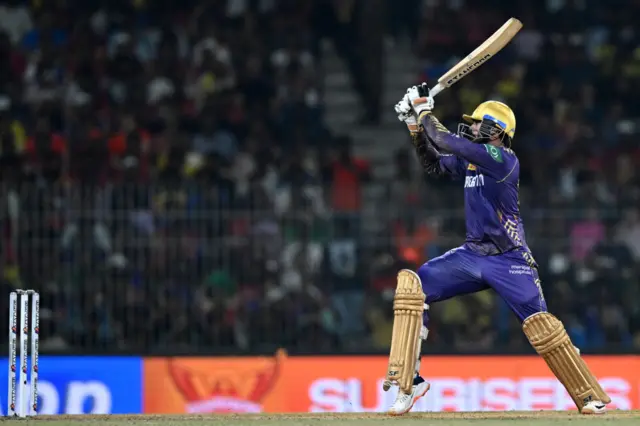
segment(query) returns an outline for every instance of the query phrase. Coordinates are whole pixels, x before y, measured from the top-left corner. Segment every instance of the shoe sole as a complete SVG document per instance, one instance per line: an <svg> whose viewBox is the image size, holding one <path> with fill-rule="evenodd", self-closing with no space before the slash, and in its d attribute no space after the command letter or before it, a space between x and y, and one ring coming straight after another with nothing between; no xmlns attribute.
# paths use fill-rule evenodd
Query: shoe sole
<svg viewBox="0 0 640 426"><path fill-rule="evenodd" d="M417 400L418 400L424 396L430 389L430 384L428 383L425 389L421 394L414 396L410 405L405 411L399 412L398 413L392 412L388 412L389 415L394 416L400 416L405 414L409 412L413 407Z"/></svg>
<svg viewBox="0 0 640 426"><path fill-rule="evenodd" d="M589 409L587 410L581 410L581 414L586 415L601 415L606 414L606 409L598 410L593 410Z"/></svg>

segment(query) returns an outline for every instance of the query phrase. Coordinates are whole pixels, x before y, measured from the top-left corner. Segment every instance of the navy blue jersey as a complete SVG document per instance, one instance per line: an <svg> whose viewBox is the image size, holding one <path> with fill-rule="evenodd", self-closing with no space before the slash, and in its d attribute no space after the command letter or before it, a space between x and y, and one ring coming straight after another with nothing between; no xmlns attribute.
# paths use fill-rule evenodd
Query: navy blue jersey
<svg viewBox="0 0 640 426"><path fill-rule="evenodd" d="M441 172L464 181L465 203L466 241L468 247L481 254L492 255L519 249L532 267L536 265L526 243L524 229L519 209L519 161L514 152L508 148L476 143L451 133L432 114L423 114L421 121L426 135L441 152L448 152L438 156L438 162Z"/></svg>

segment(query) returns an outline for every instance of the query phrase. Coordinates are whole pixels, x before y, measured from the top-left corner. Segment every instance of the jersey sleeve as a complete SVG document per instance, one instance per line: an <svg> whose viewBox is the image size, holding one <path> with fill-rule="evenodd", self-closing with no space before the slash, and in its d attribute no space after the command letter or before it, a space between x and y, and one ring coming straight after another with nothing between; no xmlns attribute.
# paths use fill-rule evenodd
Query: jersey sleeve
<svg viewBox="0 0 640 426"><path fill-rule="evenodd" d="M461 178L465 176L466 172L466 162L455 155L451 154L441 154L439 160L439 166L443 173L450 175L455 178Z"/></svg>
<svg viewBox="0 0 640 426"><path fill-rule="evenodd" d="M502 152L499 148L489 145L475 143L464 138L451 133L431 114L423 114L421 117L421 123L427 136L432 140L437 147L481 168L484 173L496 179L503 179L507 173L506 167Z"/></svg>
<svg viewBox="0 0 640 426"><path fill-rule="evenodd" d="M454 155L444 154L440 153L434 143L426 135L422 129L418 132L412 133L412 138L418 157L422 164L425 171L431 175L441 175L445 174L457 178L465 175L465 169L466 165L464 161Z"/></svg>

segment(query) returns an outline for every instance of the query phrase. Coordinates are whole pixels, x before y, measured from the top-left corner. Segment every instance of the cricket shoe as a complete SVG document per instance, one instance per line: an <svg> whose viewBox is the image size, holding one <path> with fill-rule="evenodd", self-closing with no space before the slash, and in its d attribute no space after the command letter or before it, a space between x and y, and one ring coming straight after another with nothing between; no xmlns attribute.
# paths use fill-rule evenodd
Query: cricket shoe
<svg viewBox="0 0 640 426"><path fill-rule="evenodd" d="M581 414L589 415L606 414L606 405L600 401L589 401L583 406L581 410L580 409Z"/></svg>
<svg viewBox="0 0 640 426"><path fill-rule="evenodd" d="M388 412L390 415L397 416L405 414L411 410L416 402L428 392L431 385L418 375L414 380L411 394L406 394L399 390L395 401Z"/></svg>

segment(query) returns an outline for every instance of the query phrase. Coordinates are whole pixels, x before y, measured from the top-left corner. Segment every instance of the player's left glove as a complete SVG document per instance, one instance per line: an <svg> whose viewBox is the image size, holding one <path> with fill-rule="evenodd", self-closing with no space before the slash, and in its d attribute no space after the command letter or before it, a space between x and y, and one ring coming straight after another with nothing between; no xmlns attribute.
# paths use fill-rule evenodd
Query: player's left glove
<svg viewBox="0 0 640 426"><path fill-rule="evenodd" d="M409 99L406 93L402 100L396 104L394 108L396 113L398 114L398 119L406 124L410 132L418 132L418 127L417 120L413 110L410 104Z"/></svg>
<svg viewBox="0 0 640 426"><path fill-rule="evenodd" d="M426 83L419 84L421 85L411 87L406 91L413 109L418 117L424 113L430 113L434 106L434 98L429 96L429 89Z"/></svg>

